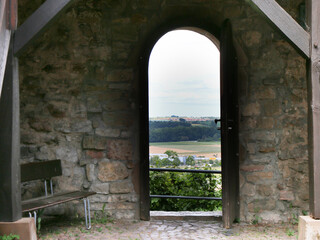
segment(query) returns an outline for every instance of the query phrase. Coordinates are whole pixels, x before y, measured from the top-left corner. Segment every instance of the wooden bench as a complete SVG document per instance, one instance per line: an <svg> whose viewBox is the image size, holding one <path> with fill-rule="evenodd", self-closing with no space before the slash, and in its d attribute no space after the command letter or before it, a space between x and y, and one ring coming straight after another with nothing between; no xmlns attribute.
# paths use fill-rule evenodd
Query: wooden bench
<svg viewBox="0 0 320 240"><path fill-rule="evenodd" d="M91 229L90 204L88 197L97 193L93 192L81 191L76 191L57 193L53 193L52 177L60 176L62 175L61 160L54 160L52 161L40 162L36 162L24 164L21 165L21 182L26 182L36 180L44 180L45 190L45 196L30 199L22 201L22 212L28 212L30 217L34 214L35 222L37 222L37 211L45 208L75 200L79 200L83 199L84 201L85 218L86 228ZM48 190L47 183L50 183L50 192L48 195Z"/></svg>

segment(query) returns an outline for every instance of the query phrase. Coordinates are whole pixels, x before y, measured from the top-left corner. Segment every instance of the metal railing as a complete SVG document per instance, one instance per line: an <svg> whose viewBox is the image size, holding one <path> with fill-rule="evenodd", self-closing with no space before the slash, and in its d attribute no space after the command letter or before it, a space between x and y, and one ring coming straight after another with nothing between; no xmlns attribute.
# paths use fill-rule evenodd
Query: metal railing
<svg viewBox="0 0 320 240"><path fill-rule="evenodd" d="M197 173L201 173L218 174L222 174L222 172L221 171L213 170L209 170L191 169L185 169L167 168L149 168L149 171L153 171L162 172L166 171L169 172L178 172ZM222 198L216 197L209 197L191 196L183 196L165 195L150 195L150 198L166 198L185 199L206 200L222 200Z"/></svg>

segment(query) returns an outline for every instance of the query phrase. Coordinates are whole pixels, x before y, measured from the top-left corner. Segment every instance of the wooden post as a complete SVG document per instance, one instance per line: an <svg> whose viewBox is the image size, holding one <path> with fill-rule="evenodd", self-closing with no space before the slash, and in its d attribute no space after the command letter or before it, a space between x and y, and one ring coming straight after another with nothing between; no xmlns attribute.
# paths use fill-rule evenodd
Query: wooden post
<svg viewBox="0 0 320 240"><path fill-rule="evenodd" d="M320 76L320 14L320 0L309 0L307 10L308 8L308 14L309 24L311 28L310 39L310 59L308 62L308 119L309 152L309 171L310 215L316 219L320 219L320 82L319 84Z"/></svg>
<svg viewBox="0 0 320 240"><path fill-rule="evenodd" d="M18 68L18 61L13 55L13 40L11 35L11 40L9 50L7 57L5 72L0 101L0 180L0 221L5 222L10 222L18 220L21 218L21 201L20 178L20 136L19 113L19 91ZM14 30L16 21L16 16L15 0L6 0L10 3L8 11L8 19L10 23L8 26L10 30Z"/></svg>

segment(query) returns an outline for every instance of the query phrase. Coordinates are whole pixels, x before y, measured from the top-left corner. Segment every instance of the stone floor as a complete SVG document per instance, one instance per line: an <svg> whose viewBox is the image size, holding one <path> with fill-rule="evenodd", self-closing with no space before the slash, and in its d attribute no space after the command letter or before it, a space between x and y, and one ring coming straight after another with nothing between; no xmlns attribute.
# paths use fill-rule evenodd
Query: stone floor
<svg viewBox="0 0 320 240"><path fill-rule="evenodd" d="M297 226L289 224L276 225L272 226L264 225L236 224L233 228L228 230L223 228L220 220L212 220L208 221L198 220L162 220L140 221L107 221L103 220L94 221L91 230L86 230L82 221L73 222L62 220L57 220L43 223L39 239L65 240L69 239L74 240L151 240L166 239L169 240L188 240L213 239L252 240L267 239L272 240L297 239Z"/></svg>

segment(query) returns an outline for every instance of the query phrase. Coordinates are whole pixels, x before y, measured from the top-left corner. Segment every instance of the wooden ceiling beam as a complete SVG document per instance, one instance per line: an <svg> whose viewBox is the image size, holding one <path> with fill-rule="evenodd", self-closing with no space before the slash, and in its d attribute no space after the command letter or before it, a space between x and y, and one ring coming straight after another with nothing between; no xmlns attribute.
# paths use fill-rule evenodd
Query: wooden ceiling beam
<svg viewBox="0 0 320 240"><path fill-rule="evenodd" d="M20 26L17 29L15 33L14 46L14 52L15 56L19 56L23 51L25 49L44 31L73 3L76 1L74 0L47 0Z"/></svg>
<svg viewBox="0 0 320 240"><path fill-rule="evenodd" d="M246 0L256 8L262 13L287 37L289 41L293 43L305 56L305 57L310 58L310 34L301 27L275 0Z"/></svg>

